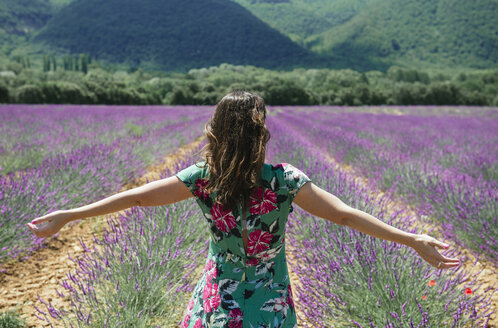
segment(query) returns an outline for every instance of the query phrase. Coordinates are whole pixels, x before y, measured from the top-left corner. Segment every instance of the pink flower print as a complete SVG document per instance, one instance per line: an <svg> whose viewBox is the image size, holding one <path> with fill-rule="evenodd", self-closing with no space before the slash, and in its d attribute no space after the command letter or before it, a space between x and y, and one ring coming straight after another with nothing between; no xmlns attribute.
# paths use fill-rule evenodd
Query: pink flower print
<svg viewBox="0 0 498 328"><path fill-rule="evenodd" d="M190 311L192 310L194 306L194 302L193 299L191 299L188 304L187 310Z"/></svg>
<svg viewBox="0 0 498 328"><path fill-rule="evenodd" d="M296 182L300 180L302 176L300 172L295 170L291 173L293 174L293 178Z"/></svg>
<svg viewBox="0 0 498 328"><path fill-rule="evenodd" d="M206 277L207 282L210 283L212 279L216 279L218 273L216 264L211 260L209 260L207 264L205 269Z"/></svg>
<svg viewBox="0 0 498 328"><path fill-rule="evenodd" d="M191 313L187 313L184 318L182 323L181 328L186 328L188 327L191 316Z"/></svg>
<svg viewBox="0 0 498 328"><path fill-rule="evenodd" d="M217 228L224 232L227 232L231 230L236 227L236 222L234 217L231 213L231 210L224 210L223 206L217 203L215 203L211 208L210 212Z"/></svg>
<svg viewBox="0 0 498 328"><path fill-rule="evenodd" d="M256 258L254 258L246 262L246 266L248 267L255 266L258 264L259 264L259 260Z"/></svg>
<svg viewBox="0 0 498 328"><path fill-rule="evenodd" d="M206 284L203 289L203 300L209 299L212 288L213 288L212 283L208 282Z"/></svg>
<svg viewBox="0 0 498 328"><path fill-rule="evenodd" d="M263 306L259 310L273 312L278 312L282 313L284 317L285 317L289 308L289 306L286 302L286 298L283 296L277 298L269 300L263 304Z"/></svg>
<svg viewBox="0 0 498 328"><path fill-rule="evenodd" d="M276 203L277 196L276 193L269 189L263 189L263 187L259 187L254 189L250 196L249 200L250 204L250 213L255 214L262 215L270 212L274 209L277 208Z"/></svg>
<svg viewBox="0 0 498 328"><path fill-rule="evenodd" d="M208 198L209 197L209 193L205 189L209 182L209 180L205 179L197 179L195 183L195 188L196 186L194 193L197 197L204 199Z"/></svg>
<svg viewBox="0 0 498 328"><path fill-rule="evenodd" d="M274 166L276 168L285 168L283 167L289 164L286 163L281 163Z"/></svg>
<svg viewBox="0 0 498 328"><path fill-rule="evenodd" d="M203 298L204 302L203 305L205 313L208 313L212 311L216 311L221 301L221 297L218 293L218 284L214 283L207 283L204 288L203 293Z"/></svg>
<svg viewBox="0 0 498 328"><path fill-rule="evenodd" d="M194 303L193 299L191 299L188 304L187 310L185 314L181 328L186 328L188 327L192 312L193 306L194 308Z"/></svg>
<svg viewBox="0 0 498 328"><path fill-rule="evenodd" d="M273 312L287 312L287 304L285 301L284 297L280 297L275 299L274 298L275 303L273 308Z"/></svg>
<svg viewBox="0 0 498 328"><path fill-rule="evenodd" d="M231 328L242 328L243 326L242 322L243 318L243 313L240 309L236 308L236 309L231 310L229 314L230 321L228 323L228 327Z"/></svg>
<svg viewBox="0 0 498 328"><path fill-rule="evenodd" d="M269 245L273 237L273 235L267 232L263 231L259 229L254 231L249 234L248 239L248 255L251 256L255 254L263 251L269 248Z"/></svg>
<svg viewBox="0 0 498 328"><path fill-rule="evenodd" d="M204 327L202 325L202 320L199 318L194 325L193 328L200 328Z"/></svg>
<svg viewBox="0 0 498 328"><path fill-rule="evenodd" d="M293 308L295 307L294 304L292 292L291 286L289 283L288 287L287 304L291 305L289 306Z"/></svg>

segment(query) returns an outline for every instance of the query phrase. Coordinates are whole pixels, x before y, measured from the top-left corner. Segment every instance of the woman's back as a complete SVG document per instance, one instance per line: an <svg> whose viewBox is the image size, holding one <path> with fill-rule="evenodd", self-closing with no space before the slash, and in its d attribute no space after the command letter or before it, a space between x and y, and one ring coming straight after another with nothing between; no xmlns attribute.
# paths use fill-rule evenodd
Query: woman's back
<svg viewBox="0 0 498 328"><path fill-rule="evenodd" d="M211 322L213 327L271 327L295 327L296 321L285 255L285 234L288 215L292 210L292 201L296 193L310 179L290 164L269 165L263 164L259 186L251 191L248 201L245 216L241 207L231 210L215 202L216 190L210 194L205 191L209 176L208 168L199 163L178 173L177 177L184 182L195 197L207 220L211 236L209 253L203 274L194 291L187 310L182 327L207 327ZM243 237L244 217L247 230L247 249L244 248Z"/></svg>

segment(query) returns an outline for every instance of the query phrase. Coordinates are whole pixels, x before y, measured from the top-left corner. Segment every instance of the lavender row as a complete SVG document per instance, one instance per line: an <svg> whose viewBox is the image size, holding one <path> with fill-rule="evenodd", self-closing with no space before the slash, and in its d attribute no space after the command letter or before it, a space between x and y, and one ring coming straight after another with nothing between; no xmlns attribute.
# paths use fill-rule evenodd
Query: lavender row
<svg viewBox="0 0 498 328"><path fill-rule="evenodd" d="M296 291L307 320L317 327L461 327L481 325L487 321L492 312L490 297L484 297L493 287L479 294L466 294L467 290L480 290L481 286L476 284L461 266L455 269L436 270L421 259L414 250L403 245L375 238L344 226L337 225L325 220L313 217L296 208L289 221L287 241L296 249L294 265L290 268L300 277L303 286ZM287 124L285 117L278 116L270 120L272 139L267 158L273 162L289 162L303 170L318 185L336 195L346 203L371 214L383 221L405 231L419 233L410 228L416 218L408 216L403 210L388 214L387 207L390 195L386 193L380 201L373 198L374 191L369 187L360 185L349 175L341 170L335 170L329 163L325 152L316 147L315 141L311 141ZM460 255L456 250L450 250L442 254L452 257Z"/></svg>
<svg viewBox="0 0 498 328"><path fill-rule="evenodd" d="M105 143L95 142L82 145L78 148L57 152L50 154L37 165L31 165L21 172L12 172L0 177L0 262L23 255L27 256L35 250L45 245L44 239L36 238L25 226L27 221L58 209L77 207L96 201L120 190L121 186L143 174L148 164L158 160L176 149L181 145L192 141L201 134L205 118L210 115L210 110L206 108L191 109L183 108L130 108L127 113L133 113L134 117L146 116L148 112L157 112L155 118L156 124L161 123L161 127L149 129L144 125L146 132L141 135L130 135L120 130L123 126L113 125L113 121L119 121L127 112L120 112L121 108L108 108L92 113L104 120L106 131L117 130L114 134L116 138ZM64 126L64 120L57 120L60 108L53 107L42 111L34 110L31 114L41 121L53 114L52 125L57 126ZM90 140L99 138L99 130L91 125L99 119L88 114L88 123L80 123L94 133L94 137L88 136ZM27 117L22 114L17 122L18 126L22 126ZM76 120L84 111L73 108ZM52 139L47 137L43 142L49 146ZM189 129L185 129L186 119L190 120ZM67 138L67 142L72 140L77 143L76 139ZM36 134L32 134L32 139L36 141ZM49 127L45 126L46 131L50 131Z"/></svg>
<svg viewBox="0 0 498 328"><path fill-rule="evenodd" d="M59 326L63 324L67 327L165 327L180 323L178 313L182 313L197 279L195 269L202 265L208 250L208 235L204 225L200 222L205 220L199 210L191 210L196 207L193 199L170 206L150 207L133 207L115 219L107 218L109 229L105 229L102 238L94 237L95 244L92 249L82 244L85 251L83 259L77 261L79 268L74 272L67 275L67 279L59 283L61 288L56 290L59 297L71 300L70 310L53 307L51 303L41 298L37 308L39 320ZM161 179L191 164L192 158L179 164L175 170L161 172Z"/></svg>
<svg viewBox="0 0 498 328"><path fill-rule="evenodd" d="M275 110L292 110L298 108L306 108L306 111L323 110L325 109L327 112L342 113L346 112L351 113L371 113L384 114L405 115L428 116L444 116L453 115L474 117L479 116L490 118L498 118L498 107L474 106L465 106L425 105L421 106L417 105L400 106L396 105L381 105L379 106L308 106L304 107L300 106L277 106L270 109Z"/></svg>
<svg viewBox="0 0 498 328"><path fill-rule="evenodd" d="M149 106L145 107L129 106L28 105L2 105L0 109L0 137L0 175L5 175L11 172L37 166L46 158L50 156L59 155L87 146L100 145L108 145L117 140L127 143L147 144L151 149L144 156L143 161L149 163L165 152L160 139L167 131L170 125L183 125L184 129L176 141L181 144L188 140L189 132L199 136L201 126L212 112L212 108L208 107L168 106Z"/></svg>
<svg viewBox="0 0 498 328"><path fill-rule="evenodd" d="M318 108L309 115L305 116L296 111L289 110L282 112L279 116L289 128L300 132L307 138L314 141L314 146L333 156L335 160L345 164L349 164L366 176L375 187L397 193L415 207L420 214L435 218L446 238L453 239L465 247L473 250L477 257L483 256L494 263L498 263L498 211L496 206L498 198L498 119L490 113L489 117L422 116L352 113L339 112Z"/></svg>

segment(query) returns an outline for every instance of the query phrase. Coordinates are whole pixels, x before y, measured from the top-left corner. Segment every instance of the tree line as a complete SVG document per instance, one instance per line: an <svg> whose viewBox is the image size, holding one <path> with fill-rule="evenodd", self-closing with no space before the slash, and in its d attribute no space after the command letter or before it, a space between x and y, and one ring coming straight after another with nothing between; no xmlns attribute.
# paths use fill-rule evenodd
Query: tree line
<svg viewBox="0 0 498 328"><path fill-rule="evenodd" d="M200 69L193 69L186 73L148 72L134 68L120 70L112 66L103 67L86 54L75 56L65 56L59 66L53 56L43 56L42 69L32 67L28 59L18 57L0 67L0 103L92 104L169 105L213 105L226 93L235 89L242 89L259 93L269 105L338 105L342 106L381 105L451 105L498 106L498 69L488 70L478 70L456 73L433 73L393 66L385 72L378 71L358 72L348 69L295 69L291 71L276 71L250 66L237 66L228 64Z"/></svg>
<svg viewBox="0 0 498 328"><path fill-rule="evenodd" d="M92 57L88 54L80 54L75 56L71 55L65 55L62 59L62 68L66 71L82 71L85 75L88 71L88 65L92 63ZM53 55L48 55L44 54L42 58L42 66L44 72L57 71L57 58ZM24 58L25 57L17 56L18 57Z"/></svg>

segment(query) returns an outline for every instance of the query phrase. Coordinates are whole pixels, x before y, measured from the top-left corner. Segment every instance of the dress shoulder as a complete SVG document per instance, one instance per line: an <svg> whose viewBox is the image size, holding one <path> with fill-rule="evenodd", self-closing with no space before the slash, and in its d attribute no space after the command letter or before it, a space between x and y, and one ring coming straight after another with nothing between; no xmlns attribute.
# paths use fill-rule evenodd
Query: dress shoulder
<svg viewBox="0 0 498 328"><path fill-rule="evenodd" d="M207 174L207 167L204 162L200 162L192 165L175 174L189 189L194 195L199 186L204 185L206 181L203 181Z"/></svg>
<svg viewBox="0 0 498 328"><path fill-rule="evenodd" d="M282 163L276 166L282 167L283 175L283 179L288 188L290 196L292 201L295 196L302 186L311 180L306 174L299 169L288 163Z"/></svg>

